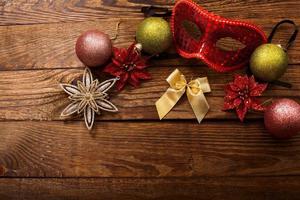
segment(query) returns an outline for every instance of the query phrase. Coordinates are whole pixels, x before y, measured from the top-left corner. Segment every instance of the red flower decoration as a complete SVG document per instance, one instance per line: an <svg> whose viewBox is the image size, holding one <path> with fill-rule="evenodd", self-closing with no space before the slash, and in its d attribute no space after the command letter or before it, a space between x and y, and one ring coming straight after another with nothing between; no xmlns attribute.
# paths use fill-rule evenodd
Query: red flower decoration
<svg viewBox="0 0 300 200"><path fill-rule="evenodd" d="M120 78L120 80L116 83L116 87L119 91L123 89L126 83L129 82L132 86L136 87L140 84L140 80L146 80L151 79L151 78L150 74L144 69L147 67L146 63L146 59L144 59L141 55L139 45L134 43L127 49L125 48L113 48L113 55L112 62L109 64L104 68L104 72L108 73L112 75Z"/></svg>
<svg viewBox="0 0 300 200"><path fill-rule="evenodd" d="M262 92L266 89L267 85L268 84L260 84L255 81L254 76L248 77L247 75L243 76L239 75L235 75L234 81L229 83L225 88L226 95L224 98L224 110L227 110L236 109L236 112L240 120L243 122L245 116L248 110L253 109L251 110L262 111L264 110L264 108L261 104L256 97L261 96Z"/></svg>

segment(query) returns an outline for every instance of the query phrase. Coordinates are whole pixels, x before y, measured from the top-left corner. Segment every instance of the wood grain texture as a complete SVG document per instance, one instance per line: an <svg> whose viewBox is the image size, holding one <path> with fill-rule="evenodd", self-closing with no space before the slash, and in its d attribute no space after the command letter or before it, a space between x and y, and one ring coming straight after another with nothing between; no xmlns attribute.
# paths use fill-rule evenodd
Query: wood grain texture
<svg viewBox="0 0 300 200"><path fill-rule="evenodd" d="M182 121L158 123L154 122L116 122L96 123L93 132L88 133L83 122L14 122L0 122L0 166L2 166L2 176L9 177L187 177L210 176L216 177L221 176L255 176L300 175L300 135L288 141L277 141L265 132L262 122L252 123L229 123L225 121L205 122L200 125L193 122L186 122Z"/></svg>
<svg viewBox="0 0 300 200"><path fill-rule="evenodd" d="M29 24L51 23L66 22L77 22L102 19L115 18L119 18L130 19L143 16L140 10L142 6L151 5L162 6L170 8L174 5L175 0L100 0L102 1L94 0L73 0L65 1L61 0L51 1L27 0L20 0L16 1L10 0L2 0L0 7L0 25ZM239 0L234 2L225 0L197 0L198 3L205 8L217 14L232 18L247 19L252 19L257 20L265 18L273 19L292 18L299 18L298 11L300 4L298 0L288 0L284 1L276 0L263 1L257 0L246 0L248 1Z"/></svg>
<svg viewBox="0 0 300 200"><path fill-rule="evenodd" d="M238 177L227 178L223 177L217 178L205 177L207 178L173 178L169 179L161 178L156 179L116 178L101 178L59 179L55 178L51 179L1 179L0 184L0 199L15 199L30 200L34 199L45 200L73 200L84 199L88 200L101 199L124 200L157 199L168 200L180 199L199 200L211 199L254 200L287 200L299 199L299 187L300 177L274 177L270 178L260 177L248 177L244 178Z"/></svg>
<svg viewBox="0 0 300 200"><path fill-rule="evenodd" d="M118 36L114 43L115 47L127 47L133 42L135 37L136 25L141 22L142 18L137 19L125 20L117 19L67 23L51 24L26 25L18 26L0 26L0 70L36 69L40 69L51 68L51 69L64 68L68 69L73 68L82 68L83 65L76 56L74 48L78 36L85 31L91 29L98 29L108 34L113 38L118 32ZM183 65L204 65L198 60L186 60L178 56L152 60L151 64L158 66ZM297 40L293 46L289 50L289 60L290 64L300 64L300 40ZM278 42L284 45L290 36L291 30L291 26L282 26L273 41ZM271 32L272 26L279 20L269 19L263 19L253 22L259 22L267 33ZM121 23L117 32L116 26L119 21ZM295 21L300 25L300 18ZM220 45L227 46L229 45L224 43ZM171 53L176 53L171 48Z"/></svg>
<svg viewBox="0 0 300 200"><path fill-rule="evenodd" d="M58 88L58 83L76 81L83 71L83 64L76 58L74 47L77 37L83 32L89 29L99 29L114 37L116 33L115 26L120 21L119 36L113 42L116 47L126 47L133 41L137 24L143 20L140 8L146 5L159 5L171 8L175 1L171 0L55 0L48 1L33 0L0 0L0 199L51 199L55 200L62 199L173 199L299 199L300 175L300 135L288 141L278 141L269 136L263 126L262 115L247 114L246 123L239 123L234 113L222 112L224 84L232 80L232 73L220 74L213 72L197 60L188 60L174 56L152 59L149 70L154 79L143 83L141 88L135 89L127 88L120 93L112 92L111 99L119 108L121 112L115 114L107 113L97 119L94 130L90 133L86 130L82 118L63 122L58 116L67 103L67 96ZM278 20L289 18L300 24L299 8L300 4L299 0L249 0L245 1L211 0L202 0L198 3L208 10L225 17L250 21L262 27L267 35ZM167 88L166 78L177 66L189 79L199 76L208 76L213 92L206 95L212 107L202 125L197 124L186 98L181 100L163 122L158 121L154 104ZM271 86L261 99L288 97L300 101L300 39L289 50L289 69L282 79L293 83L293 89L288 89ZM285 44L291 31L290 27L283 26L275 38L274 43ZM225 42L220 45L227 47L232 45ZM174 54L174 48L168 52ZM108 78L101 75L100 79ZM99 70L95 74L100 75Z"/></svg>
<svg viewBox="0 0 300 200"><path fill-rule="evenodd" d="M61 69L53 70L36 70L14 71L0 71L0 119L5 120L9 119L14 120L62 120L59 116L64 107L69 103L69 99L59 86L59 83L69 83L80 78L83 72L81 69L71 69L67 70ZM105 120L158 119L155 103L169 86L165 80L170 73L176 68L174 67L150 67L149 70L153 77L152 80L143 82L140 88L134 89L129 86L122 92L112 91L111 96L111 100L116 104L121 112L113 113L104 112L99 119ZM232 74L218 74L203 66L194 66L192 67L178 67L186 76L188 80L198 77L207 76L213 92L205 95L212 108L205 119L236 119L235 112L223 112L224 85L232 80ZM293 89L288 89L278 86L270 85L269 88L261 99L263 101L270 98L290 97L299 100L300 82L300 65L291 65L282 79L284 81L288 81L293 84ZM184 96L170 113L166 117L166 119L195 119L195 117L185 96ZM256 114L250 114L246 118L262 118L262 115ZM100 75L100 80L104 80L107 78ZM99 71L94 74L101 74Z"/></svg>

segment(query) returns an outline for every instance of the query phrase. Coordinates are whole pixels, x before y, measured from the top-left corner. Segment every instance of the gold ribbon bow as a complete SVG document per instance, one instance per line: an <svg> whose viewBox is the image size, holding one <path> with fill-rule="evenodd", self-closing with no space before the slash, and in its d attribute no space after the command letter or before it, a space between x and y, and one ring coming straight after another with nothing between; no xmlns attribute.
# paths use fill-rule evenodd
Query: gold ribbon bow
<svg viewBox="0 0 300 200"><path fill-rule="evenodd" d="M156 103L156 107L160 119L164 118L175 105L185 92L187 93L188 100L197 119L199 124L205 116L209 109L209 106L203 93L211 92L210 86L207 77L199 78L193 80L188 83L187 82L184 75L177 69L171 73L167 79L166 79L170 86L167 90Z"/></svg>

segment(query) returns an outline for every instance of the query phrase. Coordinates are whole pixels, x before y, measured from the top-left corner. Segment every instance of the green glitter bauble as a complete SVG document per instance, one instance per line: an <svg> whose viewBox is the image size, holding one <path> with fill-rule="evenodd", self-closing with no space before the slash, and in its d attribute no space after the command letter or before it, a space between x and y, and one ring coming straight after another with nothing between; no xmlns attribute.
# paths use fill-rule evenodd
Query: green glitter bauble
<svg viewBox="0 0 300 200"><path fill-rule="evenodd" d="M255 77L268 82L274 81L281 77L285 72L287 68L288 64L288 57L286 52L279 46L275 44L264 44L260 46L253 52L253 53L250 60L250 68Z"/></svg>
<svg viewBox="0 0 300 200"><path fill-rule="evenodd" d="M167 21L162 18L156 17L149 17L142 21L139 25L136 32L136 38L137 42L142 44L142 50L150 54L156 54L161 53L169 48L171 44L172 40L172 36L171 32L170 27Z"/></svg>

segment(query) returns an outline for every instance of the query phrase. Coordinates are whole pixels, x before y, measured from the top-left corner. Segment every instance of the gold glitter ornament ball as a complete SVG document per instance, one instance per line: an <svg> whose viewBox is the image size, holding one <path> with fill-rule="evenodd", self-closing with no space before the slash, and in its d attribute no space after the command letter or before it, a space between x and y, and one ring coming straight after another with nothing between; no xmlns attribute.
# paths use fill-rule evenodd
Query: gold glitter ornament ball
<svg viewBox="0 0 300 200"><path fill-rule="evenodd" d="M253 53L250 60L250 68L254 76L264 81L271 82L276 80L280 78L285 72L287 68L288 64L288 57L286 52L279 46L275 44L264 44L260 46L253 52Z"/></svg>
<svg viewBox="0 0 300 200"><path fill-rule="evenodd" d="M139 25L136 32L136 38L137 42L142 44L142 50L150 54L156 54L161 53L168 49L170 47L172 40L172 36L169 24L167 21L162 18L158 17L149 17L142 21Z"/></svg>

